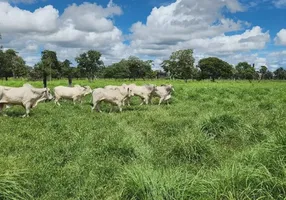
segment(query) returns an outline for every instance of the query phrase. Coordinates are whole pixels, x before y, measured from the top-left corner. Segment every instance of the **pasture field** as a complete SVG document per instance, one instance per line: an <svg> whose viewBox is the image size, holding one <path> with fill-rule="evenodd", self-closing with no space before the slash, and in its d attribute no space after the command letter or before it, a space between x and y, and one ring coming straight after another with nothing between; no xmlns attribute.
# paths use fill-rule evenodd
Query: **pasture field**
<svg viewBox="0 0 286 200"><path fill-rule="evenodd" d="M247 81L221 81L213 82L203 81L199 82L195 81L188 82L163 80L153 81L136 81L138 85L146 83L170 83L174 85L175 91L170 105L157 106L158 98L153 99L153 105L139 106L139 99L133 98L131 107L124 107L122 113L117 112L109 113L109 105L103 104L103 113L91 113L90 95L85 98L83 105L73 105L71 101L61 102L61 107L55 106L53 102L41 103L31 111L31 118L19 118L25 112L22 107L16 106L6 110L8 117L0 116L0 199L39 199L43 200L86 199L152 199L156 200L187 199L202 200L225 199L286 199L286 82L264 81L251 83ZM111 84L119 85L130 81L97 80L93 82L74 80L74 84L89 85L93 88ZM26 81L12 80L7 82L0 80L0 85L20 86ZM50 88L67 84L67 79L48 82ZM41 82L29 82L36 87L42 87Z"/></svg>

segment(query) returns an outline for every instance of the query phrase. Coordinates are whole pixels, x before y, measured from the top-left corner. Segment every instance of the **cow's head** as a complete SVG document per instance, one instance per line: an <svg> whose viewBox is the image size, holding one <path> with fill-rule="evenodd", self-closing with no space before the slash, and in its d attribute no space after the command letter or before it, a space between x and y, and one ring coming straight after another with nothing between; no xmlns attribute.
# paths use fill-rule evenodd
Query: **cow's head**
<svg viewBox="0 0 286 200"><path fill-rule="evenodd" d="M122 84L122 87L126 93L128 97L130 97L134 96L134 91L133 93L132 87L126 84Z"/></svg>
<svg viewBox="0 0 286 200"><path fill-rule="evenodd" d="M46 101L51 101L53 99L53 95L51 93L49 88L40 89L36 88L28 88L30 89L34 92L38 94L39 96L37 97L39 97L37 101L32 105L32 107L36 107L39 102Z"/></svg>
<svg viewBox="0 0 286 200"><path fill-rule="evenodd" d="M83 89L84 93L84 97L85 96L92 93L92 90L90 86L83 86L84 90Z"/></svg>
<svg viewBox="0 0 286 200"><path fill-rule="evenodd" d="M165 88L170 94L172 91L176 91L175 90L172 84L163 84L160 86L165 87Z"/></svg>
<svg viewBox="0 0 286 200"><path fill-rule="evenodd" d="M43 98L46 98L44 99L50 101L54 98L53 95L51 93L49 88L44 88L46 89L44 93Z"/></svg>

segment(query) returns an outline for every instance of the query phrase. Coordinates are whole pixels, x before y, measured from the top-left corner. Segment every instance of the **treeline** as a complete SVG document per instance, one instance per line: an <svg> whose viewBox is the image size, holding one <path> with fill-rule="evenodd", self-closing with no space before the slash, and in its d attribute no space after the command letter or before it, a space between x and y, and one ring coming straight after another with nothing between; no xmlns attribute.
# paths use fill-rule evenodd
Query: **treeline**
<svg viewBox="0 0 286 200"><path fill-rule="evenodd" d="M101 59L101 52L90 50L81 54L75 58L77 66L73 66L70 60L59 61L56 52L48 50L42 51L41 60L32 67L27 65L21 56L13 49L9 49L5 51L0 50L0 77L7 80L11 77L16 78L24 77L33 80L38 80L43 79L45 83L46 80L55 79L68 78L71 85L72 78L86 78L90 80L97 78L132 79L152 79L159 78L182 79L186 81L190 79L198 79L196 80L209 79L213 80L220 79L245 79L249 80L258 79L286 79L286 71L282 67L272 72L268 70L266 66L261 66L258 72L255 70L254 65L251 65L246 62L241 62L234 66L216 57L212 57L201 59L196 66L192 49L184 50L180 50L172 53L169 58L161 63L162 70L152 70L153 62L152 60L145 61L131 55L128 59L122 59L119 63L114 63L106 67Z"/></svg>

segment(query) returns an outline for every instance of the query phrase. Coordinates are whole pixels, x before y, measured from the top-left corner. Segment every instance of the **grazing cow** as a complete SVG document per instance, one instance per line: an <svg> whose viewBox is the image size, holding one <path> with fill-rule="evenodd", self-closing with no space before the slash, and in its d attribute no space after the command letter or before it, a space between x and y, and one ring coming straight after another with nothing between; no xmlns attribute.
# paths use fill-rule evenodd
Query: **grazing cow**
<svg viewBox="0 0 286 200"><path fill-rule="evenodd" d="M54 88L55 100L55 104L59 105L60 107L59 99L64 98L68 99L72 99L74 104L76 100L80 101L82 103L81 97L85 96L91 93L92 93L92 88L91 90L90 86L85 86L81 87L80 85L75 85L74 87L58 86Z"/></svg>
<svg viewBox="0 0 286 200"><path fill-rule="evenodd" d="M2 111L5 105L9 104L10 105L22 105L26 110L26 114L22 116L24 117L28 117L30 112L30 109L36 107L39 102L45 100L50 100L54 97L51 94L49 89L47 88L39 89L41 88L33 88L22 86L24 87L16 88L6 88L2 86L0 86L0 113L2 113Z"/></svg>
<svg viewBox="0 0 286 200"><path fill-rule="evenodd" d="M154 91L156 87L155 85L150 84L148 85L138 86L134 84L130 84L129 87L132 91L134 95L134 96L138 96L140 97L142 101L140 105L143 105L144 101L146 105L151 102L151 96ZM127 98L126 100L128 105L130 105L130 98Z"/></svg>
<svg viewBox="0 0 286 200"><path fill-rule="evenodd" d="M166 101L168 105L168 101L171 97L171 94L174 89L172 85L170 83L169 85L165 85L157 86L154 91L153 94L153 96L158 96L160 98L159 102L158 106L159 105L164 101Z"/></svg>
<svg viewBox="0 0 286 200"><path fill-rule="evenodd" d="M96 107L96 109L98 112L102 112L99 106L102 101L104 101L110 103L112 106L110 110L110 113L112 110L114 105L117 105L119 109L120 112L122 112L122 105L124 104L124 100L128 97L132 96L133 94L129 87L124 86L116 87L112 89L113 88L108 86L105 88L98 88L94 90L93 89L92 98L92 104L93 102L92 112Z"/></svg>

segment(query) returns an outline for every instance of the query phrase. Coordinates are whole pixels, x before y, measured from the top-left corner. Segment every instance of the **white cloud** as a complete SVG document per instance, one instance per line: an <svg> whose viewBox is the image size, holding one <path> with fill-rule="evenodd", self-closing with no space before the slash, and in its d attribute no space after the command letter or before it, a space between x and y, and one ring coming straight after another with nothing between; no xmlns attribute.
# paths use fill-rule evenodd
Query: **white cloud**
<svg viewBox="0 0 286 200"><path fill-rule="evenodd" d="M114 29L113 22L109 19L106 18L111 17L114 15L118 15L122 14L122 11L120 7L115 5L111 2L112 3L109 3L107 8L103 8L103 7L96 4L86 3L84 3L78 6L75 4L73 4L67 8L65 10L62 16L61 15L61 20L65 23L69 23L73 24L75 29L77 30L90 32L94 31L95 32L104 32L111 31Z"/></svg>
<svg viewBox="0 0 286 200"><path fill-rule="evenodd" d="M281 29L277 34L277 35L274 40L275 40L275 43L279 45L286 45L286 29Z"/></svg>
<svg viewBox="0 0 286 200"><path fill-rule="evenodd" d="M278 8L281 8L286 6L286 0L273 0L274 5Z"/></svg>
<svg viewBox="0 0 286 200"><path fill-rule="evenodd" d="M106 8L94 3L84 3L80 5L73 4L69 6L64 10L63 14L59 16L58 11L50 5L37 9L33 12L27 11L11 5L6 2L0 2L0 19L5 19L0 21L0 28L3 38L1 42L5 48L15 48L23 57L28 59L27 63L33 64L39 56L33 55L34 52L45 48L57 51L58 56L61 60L68 59L73 61L78 54L91 49L97 50L101 52L108 63L120 60L124 53L128 53L127 47L122 43L123 39L122 33L113 23L112 16L122 14L122 9L110 1Z"/></svg>
<svg viewBox="0 0 286 200"><path fill-rule="evenodd" d="M244 30L250 23L227 18L222 14L222 10L226 8L231 12L238 12L244 9L237 0L203 0L199 1L193 0L179 0L167 6L162 6L158 8L154 8L148 17L146 24L139 22L135 23L131 28L132 36L131 47L136 54L142 55L157 56L165 58L173 51L180 49L184 49L191 48L195 49L197 53L206 53L218 55L232 54L236 52L248 51L258 49L263 49L270 38L269 33L263 31L261 27L257 26ZM233 32L245 30L239 34L233 34Z"/></svg>
<svg viewBox="0 0 286 200"><path fill-rule="evenodd" d="M42 32L51 32L56 30L57 26L58 11L50 5L46 6L42 8L39 8L32 12L26 10L22 10L17 7L13 7L9 4L5 2L0 2L0 29L2 33L19 33Z"/></svg>
<svg viewBox="0 0 286 200"><path fill-rule="evenodd" d="M237 0L178 0L174 3L156 8L156 6L147 18L146 23L138 22L130 27L131 33L128 37L130 45L122 43L126 37L119 28L115 26L113 17L123 13L120 7L114 4L112 0L104 7L94 3L72 4L65 8L61 16L56 8L50 5L31 11L24 10L0 0L0 28L3 38L0 43L6 48L14 48L26 61L31 66L40 60L40 50L45 49L56 51L60 60L68 59L73 62L75 57L87 50L93 49L102 52L102 59L106 65L116 62L131 55L139 56L143 59L154 59L155 68L174 51L181 49L194 48L196 61L206 56L217 56L235 65L241 61L257 64L255 66L266 65L273 69L285 61L282 53L260 55L252 51L264 49L270 38L268 31L263 29L259 26L250 26L250 23L227 17L224 13L228 12L229 17L233 13L246 10ZM285 44L284 28L277 35L275 40L277 44ZM24 0L13 0L23 2Z"/></svg>

